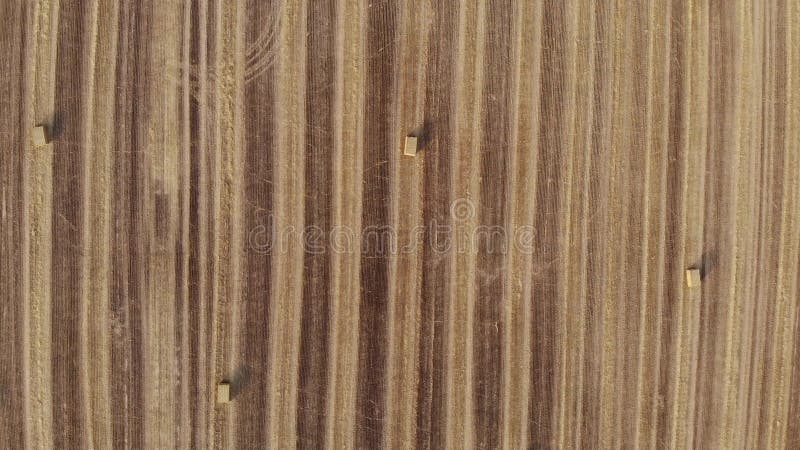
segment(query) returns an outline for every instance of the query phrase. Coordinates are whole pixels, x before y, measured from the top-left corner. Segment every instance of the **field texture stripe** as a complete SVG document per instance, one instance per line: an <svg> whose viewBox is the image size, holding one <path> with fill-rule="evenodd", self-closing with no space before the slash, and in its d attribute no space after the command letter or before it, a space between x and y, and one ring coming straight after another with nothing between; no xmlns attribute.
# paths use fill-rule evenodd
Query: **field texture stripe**
<svg viewBox="0 0 800 450"><path fill-rule="evenodd" d="M306 15L307 27L305 122L305 197L304 224L308 240L304 241L304 265L301 330L297 398L297 443L300 448L324 448L326 426L329 420L326 414L329 358L330 315L331 309L329 286L332 272L330 253L329 255L333 197L331 187L333 181L334 131L333 101L336 89L334 68L336 63L335 42L337 7L335 2L309 2Z"/></svg>
<svg viewBox="0 0 800 450"><path fill-rule="evenodd" d="M270 447L286 446L296 447L297 374L302 301L304 206L304 178L294 175L304 173L305 124L304 105L305 98L306 18L306 2L284 2L281 12L276 65L278 85L282 87L276 94L276 115L275 132L277 143L275 150L275 180L274 229L277 240L273 251L272 284L276 287L270 306L272 312L269 332L273 338L270 343L269 375L270 403L269 411Z"/></svg>
<svg viewBox="0 0 800 450"><path fill-rule="evenodd" d="M334 197L332 210L331 263L332 271L330 288L331 304L331 325L329 351L330 356L327 413L328 421L325 445L334 448L352 448L355 444L356 415L359 333L360 305L360 279L362 202L363 135L365 74L366 60L363 54L366 43L367 22L366 7L356 0L338 0L337 5L336 28L336 91L334 101L334 152L332 192Z"/></svg>

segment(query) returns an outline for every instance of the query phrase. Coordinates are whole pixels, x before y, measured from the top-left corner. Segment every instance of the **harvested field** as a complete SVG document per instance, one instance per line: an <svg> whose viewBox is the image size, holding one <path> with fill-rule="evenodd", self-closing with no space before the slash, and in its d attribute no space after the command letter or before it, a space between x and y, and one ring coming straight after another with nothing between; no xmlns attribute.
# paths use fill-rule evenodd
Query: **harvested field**
<svg viewBox="0 0 800 450"><path fill-rule="evenodd" d="M0 343L0 446L7 448L529 448L800 448L800 0L6 0L0 2ZM35 146L37 124L46 126L48 144Z"/></svg>

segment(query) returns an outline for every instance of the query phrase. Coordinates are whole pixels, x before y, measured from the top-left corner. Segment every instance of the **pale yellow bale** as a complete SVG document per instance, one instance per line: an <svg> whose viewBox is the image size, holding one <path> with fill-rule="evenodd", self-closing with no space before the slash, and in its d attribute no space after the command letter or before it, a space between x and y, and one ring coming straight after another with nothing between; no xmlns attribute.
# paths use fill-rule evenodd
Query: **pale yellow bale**
<svg viewBox="0 0 800 450"><path fill-rule="evenodd" d="M687 269L685 274L687 287L691 288L699 286L701 282L700 269Z"/></svg>
<svg viewBox="0 0 800 450"><path fill-rule="evenodd" d="M406 136L405 141L404 151L404 155L409 156L415 156L417 152L417 137L413 136Z"/></svg>
<svg viewBox="0 0 800 450"><path fill-rule="evenodd" d="M33 142L35 146L43 146L47 144L47 134L46 130L44 126L36 126L33 130L32 136Z"/></svg>
<svg viewBox="0 0 800 450"><path fill-rule="evenodd" d="M226 382L221 382L217 387L217 403L224 404L230 402L230 384Z"/></svg>

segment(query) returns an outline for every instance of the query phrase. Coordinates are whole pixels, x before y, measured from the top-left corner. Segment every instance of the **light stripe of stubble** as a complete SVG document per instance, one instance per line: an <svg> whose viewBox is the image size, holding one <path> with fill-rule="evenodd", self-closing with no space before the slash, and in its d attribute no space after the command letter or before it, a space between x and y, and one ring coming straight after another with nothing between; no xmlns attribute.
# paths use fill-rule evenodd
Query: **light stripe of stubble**
<svg viewBox="0 0 800 450"><path fill-rule="evenodd" d="M280 30L277 61L277 85L283 87L276 92L276 137L278 144L276 148L275 199L275 228L279 233L294 226L302 229L304 221L304 177L295 175L304 173L305 121L304 117L306 56L306 1L284 2L280 11ZM275 312L270 318L269 386L270 390L268 426L271 448L294 447L296 440L296 418L302 296L303 245L291 245L285 249L278 249L287 256L273 259L272 284L277 290L271 297L271 310Z"/></svg>
<svg viewBox="0 0 800 450"><path fill-rule="evenodd" d="M456 162L452 177L452 188L453 198L478 199L478 174L480 131L480 116L484 70L484 51L486 12L485 2L462 1L460 5L456 73L457 102L453 114L456 118L456 153L451 160ZM473 443L472 376L472 365L473 344L472 328L475 297L476 248L466 247L466 251L453 251L451 265L449 325L447 348L446 408L448 421L446 429L446 448L472 447ZM477 225L475 217L468 217L463 224L464 235L469 236Z"/></svg>
<svg viewBox="0 0 800 450"><path fill-rule="evenodd" d="M332 226L358 230L361 226L362 200L362 187L363 113L365 81L365 61L364 57L366 4L355 0L338 0L336 18L336 88L334 107L335 129ZM354 444L358 340L360 260L360 251L345 253L333 252L331 256L331 327L328 374L331 374L328 387L326 446L332 448L352 448Z"/></svg>

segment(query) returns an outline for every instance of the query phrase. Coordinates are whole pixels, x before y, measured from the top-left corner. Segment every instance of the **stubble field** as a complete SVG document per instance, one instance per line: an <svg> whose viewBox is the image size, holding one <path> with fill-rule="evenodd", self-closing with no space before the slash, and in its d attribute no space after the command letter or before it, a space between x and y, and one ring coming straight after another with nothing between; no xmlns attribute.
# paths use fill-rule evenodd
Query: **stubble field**
<svg viewBox="0 0 800 450"><path fill-rule="evenodd" d="M0 239L0 437L7 448L779 448L800 448L800 8L796 0L447 0L13 0L0 2ZM222 381L231 383L231 403L215 404L215 388ZM419 137L417 156L403 156L403 140L409 134ZM47 125L50 144L34 146L33 126ZM685 269L701 270L701 286L686 287Z"/></svg>

